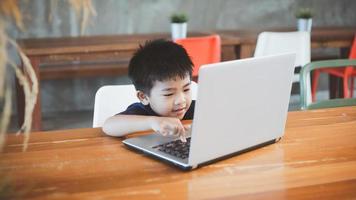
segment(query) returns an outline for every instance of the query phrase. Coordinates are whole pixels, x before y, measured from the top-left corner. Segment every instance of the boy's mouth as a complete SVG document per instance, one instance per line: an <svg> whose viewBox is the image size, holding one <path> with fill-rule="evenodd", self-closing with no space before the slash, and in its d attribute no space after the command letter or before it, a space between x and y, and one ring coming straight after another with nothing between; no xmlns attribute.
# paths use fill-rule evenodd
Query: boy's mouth
<svg viewBox="0 0 356 200"><path fill-rule="evenodd" d="M184 112L186 107L181 108L175 109L174 108L173 112L179 114Z"/></svg>

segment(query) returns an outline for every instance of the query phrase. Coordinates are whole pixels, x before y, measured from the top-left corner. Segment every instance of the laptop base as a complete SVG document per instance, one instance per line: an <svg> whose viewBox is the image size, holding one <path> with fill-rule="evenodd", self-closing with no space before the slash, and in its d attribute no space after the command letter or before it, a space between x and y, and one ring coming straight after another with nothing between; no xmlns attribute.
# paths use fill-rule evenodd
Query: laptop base
<svg viewBox="0 0 356 200"><path fill-rule="evenodd" d="M254 146L235 152L212 160L202 163L196 166L185 166L177 164L163 158L157 156L149 152L147 152L141 149L139 149L135 147L128 144L124 143L127 148L128 146L128 149L133 150L136 152L142 153L147 156L156 160L163 161L163 162L172 166L174 166L184 171L188 171L208 165L222 160L246 153L253 150L278 142L282 138L278 138L271 140Z"/></svg>

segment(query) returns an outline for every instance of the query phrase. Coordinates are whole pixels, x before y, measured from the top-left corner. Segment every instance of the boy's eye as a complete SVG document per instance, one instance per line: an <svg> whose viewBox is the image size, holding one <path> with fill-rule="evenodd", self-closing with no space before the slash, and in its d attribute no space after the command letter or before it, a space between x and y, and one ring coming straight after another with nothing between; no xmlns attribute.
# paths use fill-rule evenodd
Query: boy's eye
<svg viewBox="0 0 356 200"><path fill-rule="evenodd" d="M162 95L164 96L172 96L173 94L174 93L171 93L167 94Z"/></svg>
<svg viewBox="0 0 356 200"><path fill-rule="evenodd" d="M184 92L187 92L191 89L189 88L185 89L184 88Z"/></svg>

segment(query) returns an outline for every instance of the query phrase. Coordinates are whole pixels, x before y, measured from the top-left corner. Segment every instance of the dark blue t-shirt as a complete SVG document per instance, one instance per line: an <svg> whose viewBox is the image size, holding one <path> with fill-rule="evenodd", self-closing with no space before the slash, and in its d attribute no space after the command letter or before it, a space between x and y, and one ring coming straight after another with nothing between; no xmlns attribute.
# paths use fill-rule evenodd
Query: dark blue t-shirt
<svg viewBox="0 0 356 200"><path fill-rule="evenodd" d="M159 116L158 114L153 111L149 105L144 105L141 103L133 103L124 111L118 114L132 115L136 115L153 116ZM193 119L194 110L195 106L195 101L193 100L188 110L185 114L183 118L183 120L188 120Z"/></svg>

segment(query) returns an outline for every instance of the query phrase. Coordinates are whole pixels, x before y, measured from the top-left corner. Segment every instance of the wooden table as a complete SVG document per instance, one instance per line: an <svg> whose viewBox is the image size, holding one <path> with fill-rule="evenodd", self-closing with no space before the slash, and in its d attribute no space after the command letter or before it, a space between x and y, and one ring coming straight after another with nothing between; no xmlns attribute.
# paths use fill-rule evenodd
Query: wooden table
<svg viewBox="0 0 356 200"><path fill-rule="evenodd" d="M8 143L0 159L1 175L10 177L16 194L20 191L25 192L20 199L153 199L307 199L356 199L356 107L343 107L345 108L325 109L311 111L289 112L285 136L280 142L188 172L183 172L175 168L125 148L121 142L122 139L105 136L100 129L93 128L47 132L36 132L31 134L28 152L21 152L23 136L17 137L13 135L8 136Z"/></svg>
<svg viewBox="0 0 356 200"><path fill-rule="evenodd" d="M42 80L81 77L88 77L104 75L115 76L126 74L129 60L136 49L147 40L163 38L170 39L169 33L155 33L153 34L114 35L98 36L74 37L52 38L48 38L26 39L18 40L18 43L29 58L32 64L39 81ZM227 36L222 38L222 60L231 60L236 59L235 48L239 45L239 41L232 37ZM33 121L32 130L41 130L41 102L39 97L33 112ZM23 123L24 103L24 96L21 85L17 84L17 96L19 124ZM211 33L198 32L188 33L188 36L201 36L208 35ZM40 89L38 97L41 96Z"/></svg>
<svg viewBox="0 0 356 200"><path fill-rule="evenodd" d="M52 38L24 39L17 41L25 53L30 59L39 80L78 77L88 77L104 75L118 76L127 73L127 64L132 54L138 46L148 40L171 37L168 33L155 33L151 34L115 35L76 37ZM224 30L212 32L193 32L187 36L201 36L216 33L220 35L222 39L222 61L251 57L253 54L258 33L265 31L293 31L293 28L273 28L269 30ZM340 48L343 55L348 55L349 48L352 43L353 36L356 31L356 27L327 27L313 28L311 38L312 48ZM33 114L32 130L41 130L41 103L40 98L38 98ZM24 103L24 95L22 91L21 86L17 83L17 103L19 120L19 124L23 123ZM332 97L338 96L335 84L331 84ZM81 63L84 63L79 68L73 67ZM69 68L65 66L73 66ZM39 90L39 97L41 91Z"/></svg>
<svg viewBox="0 0 356 200"><path fill-rule="evenodd" d="M336 48L341 50L341 56L348 57L349 50L352 45L353 38L356 33L356 27L313 27L311 33L311 48ZM262 29L240 30L221 30L214 32L223 36L229 36L239 40L240 44L236 52L238 58L245 58L252 57L254 53L255 48L258 34L264 31L286 32L287 31L296 31L296 28L272 28L268 29Z"/></svg>

